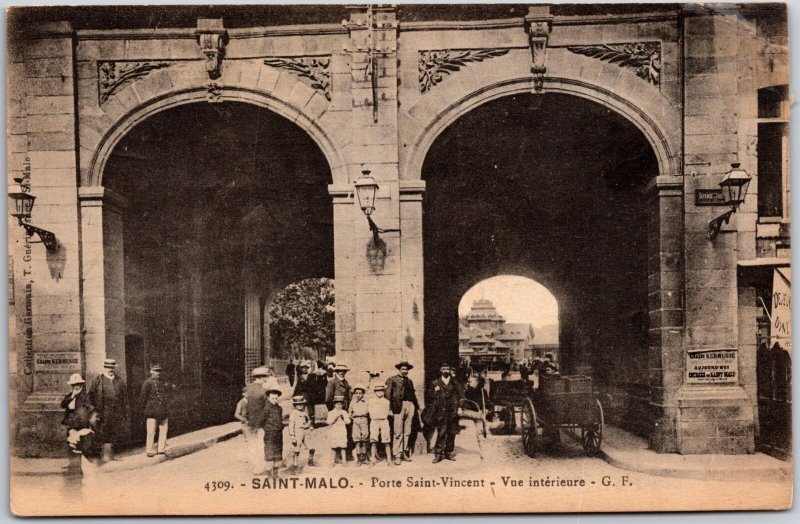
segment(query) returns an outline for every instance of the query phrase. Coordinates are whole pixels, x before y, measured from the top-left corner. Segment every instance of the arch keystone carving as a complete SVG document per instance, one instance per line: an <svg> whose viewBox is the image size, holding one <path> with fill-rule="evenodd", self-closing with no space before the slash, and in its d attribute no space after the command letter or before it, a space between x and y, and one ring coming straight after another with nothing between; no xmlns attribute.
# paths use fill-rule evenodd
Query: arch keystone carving
<svg viewBox="0 0 800 524"><path fill-rule="evenodd" d="M214 80L221 76L222 61L225 53L225 46L227 42L227 30L224 28L222 19L198 19L195 33L197 37L200 50L206 61L205 63L206 69L209 79Z"/></svg>
<svg viewBox="0 0 800 524"><path fill-rule="evenodd" d="M532 57L532 63L531 70L533 85L533 93L540 93L543 91L546 68L547 47L549 36L551 30L553 17L550 13L550 6L531 6L525 20L525 24L529 37L530 48Z"/></svg>

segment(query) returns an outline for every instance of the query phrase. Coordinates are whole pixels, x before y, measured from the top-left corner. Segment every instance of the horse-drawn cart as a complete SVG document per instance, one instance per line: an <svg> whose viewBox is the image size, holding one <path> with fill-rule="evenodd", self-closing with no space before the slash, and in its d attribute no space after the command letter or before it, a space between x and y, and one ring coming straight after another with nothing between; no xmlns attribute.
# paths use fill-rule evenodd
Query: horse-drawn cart
<svg viewBox="0 0 800 524"><path fill-rule="evenodd" d="M523 400L520 427L524 449L527 455L533 457L557 438L559 429L567 429L578 437L586 453L590 456L594 456L600 451L604 426L603 409L593 390L591 378L579 375L569 376L552 375L540 377L540 387L532 392Z"/></svg>

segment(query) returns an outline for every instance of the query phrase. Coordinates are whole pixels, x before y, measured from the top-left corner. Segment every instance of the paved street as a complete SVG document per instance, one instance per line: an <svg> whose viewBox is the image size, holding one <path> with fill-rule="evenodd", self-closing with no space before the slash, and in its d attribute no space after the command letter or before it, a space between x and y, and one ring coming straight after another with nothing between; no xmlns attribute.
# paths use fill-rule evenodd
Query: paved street
<svg viewBox="0 0 800 524"><path fill-rule="evenodd" d="M473 443L474 433L464 430L457 441L459 454L455 462L431 463L431 456L416 456L413 462L397 467L380 464L375 467L329 467L329 451L321 452L322 466L307 469L295 477L286 475L281 483L262 477L254 477L246 460L246 447L241 436L196 453L147 468L101 475L95 485L88 481L55 477L14 477L13 488L21 493L49 493L47 500L30 501L39 508L46 506L61 514L112 511L124 514L149 507L153 510L186 514L206 512L230 512L269 514L281 510L299 513L312 512L370 511L374 512L421 511L445 512L483 509L490 511L580 511L583 504L614 503L615 507L632 509L649 504L667 504L676 509L686 508L711 494L720 497L720 504L731 504L745 496L769 497L770 484L706 482L646 475L615 468L601 459L586 457L578 445L567 436L550 451L533 459L524 455L518 436L490 436L481 440L481 457ZM325 435L322 429L315 440L321 445ZM399 487L404 488L395 499L390 494Z"/></svg>

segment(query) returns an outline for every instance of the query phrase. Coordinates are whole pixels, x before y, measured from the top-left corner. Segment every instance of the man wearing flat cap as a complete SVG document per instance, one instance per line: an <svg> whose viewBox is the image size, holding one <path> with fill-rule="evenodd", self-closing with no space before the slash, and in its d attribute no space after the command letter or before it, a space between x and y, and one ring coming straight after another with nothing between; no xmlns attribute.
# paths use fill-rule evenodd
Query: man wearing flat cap
<svg viewBox="0 0 800 524"><path fill-rule="evenodd" d="M104 362L104 373L98 376L92 381L88 393L90 404L96 408L100 418L100 422L98 434L99 440L102 444L102 461L114 460L114 447L118 446L124 441L127 431L129 416L129 411L126 386L124 382L116 373L116 360L107 358Z"/></svg>
<svg viewBox="0 0 800 524"><path fill-rule="evenodd" d="M395 465L399 465L402 460L411 461L409 445L415 415L419 410L419 406L413 383L408 377L409 370L413 369L413 365L405 360L395 365L398 370L398 375L387 378L386 385L386 397L389 401L391 411L393 415L393 452Z"/></svg>
<svg viewBox="0 0 800 524"><path fill-rule="evenodd" d="M146 420L146 453L149 458L159 454L164 454L166 445L171 391L169 391L171 387L161 376L162 369L160 364L156 363L151 365L150 370L151 376L146 379L142 385L140 397L141 408ZM157 452L155 448L156 428L158 428Z"/></svg>

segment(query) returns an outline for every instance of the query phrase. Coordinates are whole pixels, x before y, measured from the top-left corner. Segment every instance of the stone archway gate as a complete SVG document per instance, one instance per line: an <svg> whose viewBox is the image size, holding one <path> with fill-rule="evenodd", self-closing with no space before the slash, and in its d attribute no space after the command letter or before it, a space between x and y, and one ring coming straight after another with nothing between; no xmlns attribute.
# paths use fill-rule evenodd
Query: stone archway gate
<svg viewBox="0 0 800 524"><path fill-rule="evenodd" d="M660 173L651 185L653 209L650 222L650 347L636 349L649 352L651 399L655 422L654 445L664 451L677 449L684 343L698 347L725 343L708 337L731 338L729 328L705 336L699 329L684 336L684 329L702 327L701 315L687 319L683 312L694 291L684 285L684 242L691 242L705 228L706 216L684 226L683 140L690 134L707 134L714 117L684 122L682 70L687 63L682 13L663 11L639 14L552 16L547 7L531 7L526 17L464 22L425 21L398 23L394 7L353 6L343 23L226 29L223 20L199 19L195 28L73 30L65 23L42 25L20 45L12 45L9 71L13 135L16 116L24 119L26 146L11 153L12 172L23 170L23 158L29 161L31 185L39 198L36 223L57 233L64 252L57 278L43 252L32 255L31 271L48 284L46 295L33 294L33 352L79 352L83 372L98 373L107 354L124 360L124 292L122 284L120 199L102 187L103 167L116 142L132 127L157 111L181 104L244 101L270 109L299 125L318 143L333 173L329 191L334 202L337 358L351 365L355 381L365 369L389 372L400 358L416 361L415 379L422 384L423 340L422 167L428 147L447 125L482 102L517 93L561 92L593 100L626 117L640 129L657 155ZM400 228L402 233L385 233L386 252L368 256L370 230L353 198L353 180L367 167L380 184L375 220L382 228ZM24 408L33 414L51 408L65 373L31 370L31 392ZM740 40L735 26L719 16L704 16L692 28L694 36L709 32ZM707 162L715 182L730 159L711 150L708 160L701 149L686 141L695 161ZM722 394L720 402L748 408L752 404L741 388ZM708 74L701 86L712 94L726 90L726 79ZM724 251L735 267L736 234ZM742 417L750 422L752 443L752 411ZM726 312L736 323L736 307Z"/></svg>

